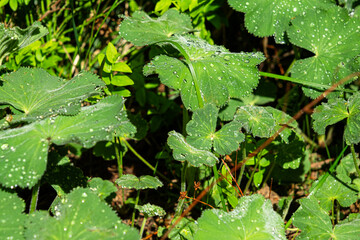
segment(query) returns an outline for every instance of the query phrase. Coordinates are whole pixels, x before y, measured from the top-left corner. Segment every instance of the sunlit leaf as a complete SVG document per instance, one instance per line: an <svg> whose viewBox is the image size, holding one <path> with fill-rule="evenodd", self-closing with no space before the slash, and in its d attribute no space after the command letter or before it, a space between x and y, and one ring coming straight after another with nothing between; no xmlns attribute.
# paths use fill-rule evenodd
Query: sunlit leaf
<svg viewBox="0 0 360 240"><path fill-rule="evenodd" d="M328 211L330 210L332 205L336 199L342 207L348 207L352 204L357 201L357 193L353 186L347 183L342 182L341 180L330 175L326 179L324 184L316 191L315 196L319 201L322 208Z"/></svg>
<svg viewBox="0 0 360 240"><path fill-rule="evenodd" d="M146 218L150 217L159 216L164 216L166 213L163 208L162 208L158 206L154 205L147 203L149 204L147 204L140 206L135 206L135 208L139 210L142 214L143 213Z"/></svg>
<svg viewBox="0 0 360 240"><path fill-rule="evenodd" d="M326 7L327 3L331 3L331 0L320 0L316 1L308 0L291 0L293 1L284 0L228 0L229 5L238 11L245 13L245 25L248 31L257 36L262 37L275 35L277 39L283 41L283 35L289 25L290 20L296 16L303 15L306 10L316 7Z"/></svg>
<svg viewBox="0 0 360 240"><path fill-rule="evenodd" d="M175 34L180 34L187 33L193 30L190 18L188 15L179 13L176 9L171 9L166 12L160 17L156 19L151 18L144 12L139 11L134 13L131 17L126 17L123 21L120 26L119 32L120 36L138 46L153 44L158 42L167 40L170 37Z"/></svg>
<svg viewBox="0 0 360 240"><path fill-rule="evenodd" d="M292 69L292 76L295 78L330 86L337 82L344 77L352 73L351 63L356 56L360 54L360 18L355 17L350 18L346 9L334 6L325 10L317 9L307 10L304 16L299 16L292 20L291 25L288 30L288 35L292 43L314 53L314 56L296 61ZM304 85L303 90L306 95L312 98L318 97L325 89L318 90Z"/></svg>
<svg viewBox="0 0 360 240"><path fill-rule="evenodd" d="M344 119L348 120L345 129L344 136L347 144L356 144L360 142L360 135L358 134L360 130L360 94L357 93L352 96L346 101L342 99L331 99L328 103L324 103L316 108L312 116L314 120L314 130L320 134L325 134L325 130L327 126L334 124Z"/></svg>
<svg viewBox="0 0 360 240"><path fill-rule="evenodd" d="M59 145L63 145L69 143L78 143L87 148L94 146L98 141L111 140L115 134L120 135L133 135L135 128L126 117L126 113L123 107L124 99L116 96L112 96L104 99L94 105L82 108L79 114L72 116L59 116L35 122L20 128L10 129L4 131L0 131L0 168L6 170L0 172L0 181L4 186L13 187L17 185L21 187L32 187L40 178L43 174L46 167L49 144L53 143Z"/></svg>
<svg viewBox="0 0 360 240"><path fill-rule="evenodd" d="M30 219L26 227L27 229L25 235L28 239L68 239L72 238L81 239L113 239L136 240L140 238L138 231L135 229L123 224L111 207L102 201L101 201L99 197L89 189L80 188L73 191L64 198L54 209L54 217L50 217L47 212L38 211L30 215Z"/></svg>
<svg viewBox="0 0 360 240"><path fill-rule="evenodd" d="M186 129L189 136L186 137L186 141L191 145L199 149L208 150L212 149L222 155L229 154L237 149L239 145L239 143L243 141L245 137L240 131L241 127L241 124L237 122L233 122L226 124L218 131L216 131L218 113L218 109L212 104L208 104L204 107L196 110L193 115L192 120L187 124Z"/></svg>
<svg viewBox="0 0 360 240"><path fill-rule="evenodd" d="M173 156L175 160L182 161L188 161L192 166L199 167L203 165L212 166L218 161L217 157L212 153L206 150L201 150L194 147L185 141L185 138L180 134L174 131L170 131L172 132L169 132L168 143L169 147L173 150Z"/></svg>
<svg viewBox="0 0 360 240"><path fill-rule="evenodd" d="M117 184L124 188L134 188L138 190L141 189L146 189L150 188L155 189L164 185L162 183L158 178L147 175L142 176L138 179L135 175L129 174L125 174L127 175L124 175L118 179L116 181Z"/></svg>
<svg viewBox="0 0 360 240"><path fill-rule="evenodd" d="M196 90L196 85L198 85L200 92L205 103L212 103L219 107L227 103L230 97L239 98L249 95L258 84L259 74L258 69L255 67L265 59L260 52L252 53L232 53L223 47L211 45L204 40L191 35L183 36L175 35L167 41L181 52L189 56L189 60L180 60L166 56L158 56L153 59L150 64L146 65L144 69L144 75L155 74L159 74L161 82L173 88L181 91L181 98L187 108L193 110L199 108ZM189 67L195 69L192 76Z"/></svg>
<svg viewBox="0 0 360 240"><path fill-rule="evenodd" d="M265 199L263 196L255 194L255 195L240 197L239 203L235 209L229 213L222 210L215 209L211 210L205 210L202 215L198 220L198 229L194 238L200 240L214 239L214 235L223 239L231 240L244 239L252 239L256 240L267 239L286 239L282 218L273 209L270 201Z"/></svg>
<svg viewBox="0 0 360 240"><path fill-rule="evenodd" d="M300 200L300 206L293 216L293 224L301 230L300 235L295 238L300 240L305 239L311 239L326 240L330 239L345 240L357 240L360 235L360 219L355 219L351 221L347 221L343 223L338 224L333 227L329 216L327 211L321 208L316 198L305 198Z"/></svg>
<svg viewBox="0 0 360 240"><path fill-rule="evenodd" d="M81 72L71 80L67 81L51 75L42 69L30 68L21 68L17 71L6 75L2 75L3 86L0 87L0 104L8 104L24 113L20 115L14 115L13 123L17 121L23 121L30 122L59 114L64 115L72 115L77 114L80 109L80 102L85 99L91 96L100 94L102 89L105 85L98 77L88 72Z"/></svg>
<svg viewBox="0 0 360 240"><path fill-rule="evenodd" d="M24 201L18 197L15 193L11 193L0 190L0 239L24 239L24 224L27 216L21 213L24 211L25 205Z"/></svg>

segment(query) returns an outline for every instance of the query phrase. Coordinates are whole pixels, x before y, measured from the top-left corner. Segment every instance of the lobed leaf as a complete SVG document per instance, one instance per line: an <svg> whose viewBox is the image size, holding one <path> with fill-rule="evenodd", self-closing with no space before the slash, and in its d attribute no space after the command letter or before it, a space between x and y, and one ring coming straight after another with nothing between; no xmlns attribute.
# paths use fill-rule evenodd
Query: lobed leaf
<svg viewBox="0 0 360 240"><path fill-rule="evenodd" d="M34 22L33 24L25 29L20 29L22 28L17 27L6 29L3 23L0 23L0 67L4 58L11 53L23 48L36 41L42 37L48 34L48 30L42 26L40 22Z"/></svg>
<svg viewBox="0 0 360 240"><path fill-rule="evenodd" d="M162 182L157 178L148 175L142 176L138 179L135 175L127 174L125 175L124 175L118 179L116 181L117 184L124 188L135 188L136 190L152 188L152 189L156 189L163 186Z"/></svg>
<svg viewBox="0 0 360 240"><path fill-rule="evenodd" d="M15 193L11 193L0 190L0 239L24 239L24 224L28 216L21 213L24 211L25 205L24 201L18 197Z"/></svg>
<svg viewBox="0 0 360 240"><path fill-rule="evenodd" d="M228 0L229 5L237 11L244 12L245 14L245 25L248 31L256 36L263 37L274 35L278 41L283 41L283 35L289 25L290 20L298 16L303 15L306 10L319 7L326 7L333 2L330 0L320 0L316 1L308 0L294 0L290 1L286 0L253 0L249 1L239 0Z"/></svg>
<svg viewBox="0 0 360 240"><path fill-rule="evenodd" d="M138 231L122 223L113 210L109 206L99 199L99 197L89 189L78 188L74 190L63 199L59 205L55 206L54 217L50 217L46 212L39 211L30 215L30 219L26 227L27 229L25 235L28 239L67 239L71 238L78 239L117 239L136 240L140 238Z"/></svg>
<svg viewBox="0 0 360 240"><path fill-rule="evenodd" d="M360 111L359 107L360 103L360 94L357 93L352 96L346 101L342 99L331 99L328 103L324 103L316 108L312 116L314 120L314 130L320 134L325 134L325 130L327 126L334 124L344 119L348 120L345 128L344 135L345 140L348 145L352 144L356 144L360 142L360 137L358 133L360 130Z"/></svg>
<svg viewBox="0 0 360 240"><path fill-rule="evenodd" d="M60 116L35 122L20 128L10 129L0 132L0 146L1 150L0 157L0 168L3 169L0 173L0 183L8 187L13 187L17 185L21 187L32 187L41 177L45 171L49 146L52 143L59 145L63 145L69 143L78 143L87 148L94 146L96 142L113 139L115 129L118 135L131 135L136 130L126 117L126 113L123 107L124 101L123 97L113 96L104 99L94 105L82 108L79 114L75 116Z"/></svg>
<svg viewBox="0 0 360 240"><path fill-rule="evenodd" d="M193 239L205 240L214 238L214 236L221 236L221 238L230 240L241 239L286 239L282 219L273 209L271 203L262 196L257 194L240 198L239 203L233 211L229 212L224 212L226 211L216 209L203 211L202 215L198 220L198 229Z"/></svg>
<svg viewBox="0 0 360 240"><path fill-rule="evenodd" d="M356 17L350 18L346 10L342 8L334 6L326 10L318 9L307 10L304 15L296 18L292 20L291 25L288 30L288 35L291 42L296 45L313 52L315 56L296 61L292 69L292 76L295 78L330 86L337 82L341 79L353 72L352 63L355 57L360 54L360 18ZM306 96L313 98L318 97L325 89L316 89L305 86L302 88Z"/></svg>
<svg viewBox="0 0 360 240"><path fill-rule="evenodd" d="M155 20L150 17L144 12L138 11L134 13L132 17L126 17L120 25L119 33L121 37L137 46L149 45L163 41L165 41L173 35L176 34L182 34L187 33L193 31L190 17L188 15L179 13L176 9L170 9L161 16Z"/></svg>
<svg viewBox="0 0 360 240"><path fill-rule="evenodd" d="M191 110L199 108L199 104L196 95L195 85L198 85L204 102L207 103L212 103L217 106L221 106L227 103L230 97L239 98L249 95L258 84L259 74L258 69L255 67L265 59L260 52L254 53L232 53L223 47L211 45L204 40L191 35L183 36L177 35L167 40L170 43L182 53L187 55L188 59L184 60L179 60L171 57L159 56L155 57L149 64L144 67L144 74L149 75L154 73L159 74L161 82L168 86L181 91L181 98L187 108ZM190 68L194 69L191 75Z"/></svg>
<svg viewBox="0 0 360 240"><path fill-rule="evenodd" d="M147 204L140 206L138 205L134 207L140 211L140 212L144 214L145 218L153 217L156 216L160 216L160 217L165 215L166 213L163 208L162 208L158 206L147 203Z"/></svg>
<svg viewBox="0 0 360 240"><path fill-rule="evenodd" d="M22 114L13 116L12 123L19 121L31 122L43 119L49 116L60 115L73 115L78 113L80 109L80 102L85 99L91 96L100 94L102 89L105 85L98 77L88 72L81 72L71 80L67 81L51 75L42 69L32 68L21 68L15 72L1 76L4 85L0 87L0 104L8 104L22 112Z"/></svg>
<svg viewBox="0 0 360 240"><path fill-rule="evenodd" d="M217 123L218 111L215 105L211 104L206 104L203 108L195 110L191 121L187 124L186 129L189 136L185 138L189 144L196 148L204 150L210 150L213 148L218 153L222 155L229 154L237 149L239 145L245 138L244 134L240 133L241 125L237 122L232 122L224 125L219 131L215 132Z"/></svg>
<svg viewBox="0 0 360 240"><path fill-rule="evenodd" d="M201 165L213 166L218 160L216 156L212 153L206 150L204 150L198 149L192 146L188 143L187 143L182 135L174 131L170 131L169 134L168 141L167 141L169 146L173 151L173 155L174 159L182 162L186 160L187 161L193 166L198 167L203 166Z"/></svg>
<svg viewBox="0 0 360 240"><path fill-rule="evenodd" d="M297 227L301 229L301 232L297 239L316 239L320 240L325 239L352 240L357 240L360 233L360 219L356 219L348 221L338 224L333 227L329 216L327 211L321 208L319 204L317 203L317 199L313 197L309 198L305 198L300 200L300 206L293 216L293 224Z"/></svg>
<svg viewBox="0 0 360 240"><path fill-rule="evenodd" d="M330 211L332 204L336 199L342 207L348 207L352 204L357 201L357 193L354 188L353 190L351 185L345 183L331 175L329 175L326 180L324 184L317 190L314 196L319 200L321 208L325 209L326 211Z"/></svg>

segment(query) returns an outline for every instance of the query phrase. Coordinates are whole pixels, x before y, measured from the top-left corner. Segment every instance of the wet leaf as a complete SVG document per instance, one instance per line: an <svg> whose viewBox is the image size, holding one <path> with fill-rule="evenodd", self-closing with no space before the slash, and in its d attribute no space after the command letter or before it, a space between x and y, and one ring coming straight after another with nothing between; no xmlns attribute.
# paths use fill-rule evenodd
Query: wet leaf
<svg viewBox="0 0 360 240"><path fill-rule="evenodd" d="M32 25L25 29L20 29L22 28L17 27L6 29L3 23L0 23L0 66L4 58L11 53L21 49L36 41L42 37L48 34L47 28L43 27L40 22L34 22Z"/></svg>
<svg viewBox="0 0 360 240"><path fill-rule="evenodd" d="M24 224L27 217L25 214L22 214L25 208L25 204L23 200L18 197L15 193L11 193L0 190L0 239L24 239Z"/></svg>
<svg viewBox="0 0 360 240"><path fill-rule="evenodd" d="M193 30L190 18L188 15L179 13L176 9L171 9L166 12L160 17L156 19L151 18L144 12L139 11L134 13L132 17L125 17L120 26L119 32L120 36L138 46L148 45L163 41L165 41L173 35L176 34L182 34L190 32Z"/></svg>
<svg viewBox="0 0 360 240"><path fill-rule="evenodd" d="M248 1L240 0L228 0L229 5L237 11L244 12L245 14L245 25L248 31L259 37L263 37L275 35L278 41L283 41L283 35L289 25L290 20L296 16L303 15L306 10L316 7L327 7L326 3L331 3L331 0L320 0L316 1L306 0L294 0L290 1L286 0L247 0Z"/></svg>
<svg viewBox="0 0 360 240"><path fill-rule="evenodd" d="M241 106L236 112L234 120L240 122L247 132L253 134L253 136L264 137L270 137L274 131L276 124L276 122L272 114L267 111L265 107L251 106Z"/></svg>
<svg viewBox="0 0 360 240"><path fill-rule="evenodd" d="M327 126L332 125L344 119L347 119L347 124L345 128L344 136L347 144L356 144L360 142L360 135L358 134L360 130L360 107L359 109L360 101L360 94L358 92L352 96L346 101L342 99L330 99L328 103L324 103L316 108L312 116L314 120L314 130L320 134L325 134L325 130Z"/></svg>
<svg viewBox="0 0 360 240"><path fill-rule="evenodd" d="M239 203L233 211L227 212L216 209L203 211L202 215L198 220L198 229L194 238L200 240L205 240L212 239L216 236L221 236L222 239L232 240L239 239L286 239L282 218L273 209L270 201L265 199L263 196L257 194L250 196L245 196L239 199Z"/></svg>
<svg viewBox="0 0 360 240"><path fill-rule="evenodd" d="M8 187L13 187L17 185L21 187L32 187L41 177L45 171L49 145L52 143L59 145L63 145L69 143L78 143L87 148L94 146L98 141L111 140L117 131L116 135L130 135L134 133L135 129L126 117L126 113L123 108L124 100L122 97L112 96L104 99L94 105L82 108L79 114L72 116L59 116L35 122L20 128L10 129L4 131L0 131L0 168L5 170L0 172L0 183Z"/></svg>
<svg viewBox="0 0 360 240"><path fill-rule="evenodd" d="M312 198L305 198L300 200L300 208L294 213L293 218L293 224L297 227L301 229L301 234L296 238L300 240L305 239L311 239L326 240L330 239L347 240L357 240L360 233L360 219L356 219L339 224L335 225L333 229L330 217L328 216L328 212L320 207L318 203L316 198L310 197Z"/></svg>
<svg viewBox="0 0 360 240"><path fill-rule="evenodd" d="M189 60L180 60L166 56L157 56L149 64L144 67L144 75L158 74L162 83L168 86L181 91L181 97L183 102L188 109L194 110L199 108L195 85L197 84L202 95L204 103L212 103L218 106L222 106L227 103L230 97L237 98L248 96L257 85L259 77L259 73L256 66L264 60L263 54L259 53L232 53L223 47L211 45L204 40L191 35L183 36L175 35L167 41L181 52L189 56ZM190 65L194 70L194 75L192 75L189 69ZM196 79L192 78L195 74Z"/></svg>
<svg viewBox="0 0 360 240"><path fill-rule="evenodd" d="M334 200L337 200L342 207L348 207L352 204L357 201L357 195L356 188L350 184L343 182L339 179L331 175L329 175L322 186L316 191L315 196L320 202L320 207L328 211L330 210Z"/></svg>
<svg viewBox="0 0 360 240"><path fill-rule="evenodd" d="M339 80L353 72L351 64L355 57L360 54L360 18L350 18L346 10L342 8L334 6L326 10L314 9L307 11L304 16L299 16L292 20L291 25L288 30L288 35L292 43L314 53L315 56L296 61L292 69L292 77L316 83L330 86L339 81ZM305 86L302 88L306 96L313 98L318 97L325 89L320 90Z"/></svg>
<svg viewBox="0 0 360 240"><path fill-rule="evenodd" d="M140 212L144 214L145 218L153 217L156 216L160 216L160 217L165 215L166 213L163 208L162 208L158 206L147 203L147 204L140 206L138 205L134 207L140 211Z"/></svg>
<svg viewBox="0 0 360 240"><path fill-rule="evenodd" d="M205 150L209 150L214 149L214 151L222 155L229 154L234 151L239 147L239 143L243 141L245 137L240 131L241 128L241 124L237 122L233 122L226 124L218 131L216 131L217 120L218 114L218 110L215 105L211 104L206 104L203 108L195 110L191 121L187 124L186 129L189 136L186 137L186 141L191 145L199 149Z"/></svg>
<svg viewBox="0 0 360 240"><path fill-rule="evenodd" d="M167 141L169 146L173 151L173 156L175 160L182 161L188 161L192 166L199 167L203 165L212 166L218 161L217 157L212 153L206 150L203 150L195 148L185 141L185 139L181 134L174 131L170 131L169 134L168 141Z"/></svg>
<svg viewBox="0 0 360 240"><path fill-rule="evenodd" d="M73 115L78 113L80 109L80 102L88 97L101 94L101 90L105 85L98 77L88 72L81 72L71 80L67 81L51 75L42 69L32 68L21 68L15 72L1 76L4 85L0 87L0 104L8 104L21 111L21 115L13 115L12 123L20 121L32 122L36 120L40 120L50 116L59 115Z"/></svg>
<svg viewBox="0 0 360 240"><path fill-rule="evenodd" d="M89 181L89 186L90 190L91 190L98 195L100 199L105 200L112 195L118 190L116 186L111 182L107 180L104 180L100 178L96 177L97 178L92 178L90 182ZM111 203L111 198L110 201Z"/></svg>
<svg viewBox="0 0 360 240"><path fill-rule="evenodd" d="M99 197L89 189L78 188L74 190L64 198L62 200L59 204L54 207L54 217L50 217L47 212L38 211L30 215L30 219L26 226L27 228L25 235L28 239L67 239L71 238L82 239L113 239L136 240L140 238L138 231L135 229L123 224L111 207L102 201L101 201Z"/></svg>
<svg viewBox="0 0 360 240"><path fill-rule="evenodd" d="M138 179L135 175L129 174L125 174L127 175L124 175L118 179L116 181L117 184L124 188L133 188L137 190L142 189L150 189L148 188L156 189L163 186L162 182L156 177L154 177L147 175L142 176Z"/></svg>

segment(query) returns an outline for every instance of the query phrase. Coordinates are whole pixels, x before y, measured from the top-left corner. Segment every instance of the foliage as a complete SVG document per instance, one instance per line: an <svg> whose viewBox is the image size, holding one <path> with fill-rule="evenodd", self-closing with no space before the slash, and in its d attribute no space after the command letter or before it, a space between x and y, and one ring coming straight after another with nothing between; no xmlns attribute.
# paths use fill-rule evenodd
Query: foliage
<svg viewBox="0 0 360 240"><path fill-rule="evenodd" d="M359 1L258 0L250 1L228 0L228 5L222 0L99 1L42 1L4 0L0 5L0 66L0 238L29 239L37 238L124 239L154 238L167 236L171 239L272 239L325 239L356 239L360 232L358 206L360 187L358 149L360 125L359 118L360 34ZM332 92L323 92L331 86L339 83ZM264 37L261 45L253 36ZM277 205L278 195L284 196ZM290 199L300 199L297 205Z"/></svg>

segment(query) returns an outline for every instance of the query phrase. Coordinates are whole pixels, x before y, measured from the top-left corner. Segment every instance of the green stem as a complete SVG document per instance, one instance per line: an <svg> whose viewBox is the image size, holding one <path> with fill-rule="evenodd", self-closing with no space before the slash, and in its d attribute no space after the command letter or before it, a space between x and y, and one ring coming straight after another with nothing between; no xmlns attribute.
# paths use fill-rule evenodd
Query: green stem
<svg viewBox="0 0 360 240"><path fill-rule="evenodd" d="M216 184L216 185L218 189L219 194L221 199L222 206L224 211L227 211L223 194L222 189L219 183ZM214 164L213 169L215 180L217 182L219 178L218 170L216 166L216 164Z"/></svg>
<svg viewBox="0 0 360 240"><path fill-rule="evenodd" d="M286 224L285 226L285 230L287 230L292 223L293 219L292 218L290 219L289 220Z"/></svg>
<svg viewBox="0 0 360 240"><path fill-rule="evenodd" d="M263 186L261 187L265 187L266 184L268 180L269 179L272 172L275 167L276 164L275 159L271 164L270 168L263 182Z"/></svg>
<svg viewBox="0 0 360 240"><path fill-rule="evenodd" d="M114 143L115 149L115 153L117 161L118 167L118 172L119 178L122 177L123 173L123 151L120 150L121 144L121 139L120 141L119 137L115 137L115 145Z"/></svg>
<svg viewBox="0 0 360 240"><path fill-rule="evenodd" d="M159 176L168 182L171 182L171 180L169 179L161 173L159 172L147 161L129 144L126 140L125 138L120 138L120 141L124 142L130 151L140 160L153 171ZM175 184L174 186L176 186Z"/></svg>
<svg viewBox="0 0 360 240"><path fill-rule="evenodd" d="M186 161L182 163L183 166L181 172L181 184L180 186L181 190L179 191L184 192L186 191L186 177L187 165L187 161ZM178 205L176 209L175 217L176 217L180 216L183 210L184 202L185 202L185 198L181 198L179 201Z"/></svg>
<svg viewBox="0 0 360 240"><path fill-rule="evenodd" d="M134 227L134 223L136 212L136 206L138 205L140 193L140 190L137 190L137 194L134 207L132 215L132 222L131 226Z"/></svg>
<svg viewBox="0 0 360 240"><path fill-rule="evenodd" d="M332 210L331 217L332 224L334 227L335 224L334 219L335 221L334 216L334 205L335 203L333 198L331 202L332 204L332 208L331 212Z"/></svg>
<svg viewBox="0 0 360 240"><path fill-rule="evenodd" d="M186 59L186 63L188 66L193 79L194 85L196 92L198 103L200 108L202 108L204 106L204 102L202 97L199 84L195 70L192 64L189 56L183 47L175 41L168 40L165 42L168 42L174 45L180 52L184 57Z"/></svg>
<svg viewBox="0 0 360 240"><path fill-rule="evenodd" d="M239 186L240 186L243 175L245 170L245 166L246 166L244 162L243 165L242 164L240 172L237 182ZM247 156L246 151L246 137L245 135L245 140L242 144L242 160L246 159Z"/></svg>
<svg viewBox="0 0 360 240"><path fill-rule="evenodd" d="M258 162L257 160L254 168L254 169L251 174L250 179L249 179L243 192L244 192L245 195L246 193L249 188L255 173L257 168L258 168L260 161L259 159ZM254 158L256 159L256 155Z"/></svg>
<svg viewBox="0 0 360 240"><path fill-rule="evenodd" d="M303 85L308 86L322 90L328 89L330 86L322 84L311 82L306 81L294 78L276 74L264 72L260 72L260 75L266 77L267 77L284 80ZM352 93L356 92L354 90L346 89L337 89L337 91L348 92Z"/></svg>
<svg viewBox="0 0 360 240"><path fill-rule="evenodd" d="M359 166L356 155L355 151L354 144L351 144L350 146L353 159L356 171L359 177L360 177L360 171Z"/></svg>
<svg viewBox="0 0 360 240"><path fill-rule="evenodd" d="M34 212L36 210L37 206L39 192L40 186L40 181L38 181L32 189L32 195L31 199L29 212L30 214Z"/></svg>
<svg viewBox="0 0 360 240"><path fill-rule="evenodd" d="M335 169L338 164L338 163L346 150L348 146L345 146L344 148L338 156L334 162L331 166L329 170L319 181L315 186L308 196L309 197L317 192L317 191L324 183L329 175L334 172Z"/></svg>
<svg viewBox="0 0 360 240"><path fill-rule="evenodd" d="M144 229L146 222L147 218L145 216L144 218L141 226L140 233L140 239L141 239L143 235Z"/></svg>

